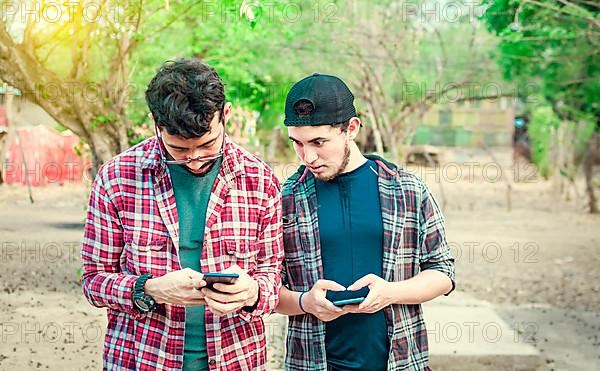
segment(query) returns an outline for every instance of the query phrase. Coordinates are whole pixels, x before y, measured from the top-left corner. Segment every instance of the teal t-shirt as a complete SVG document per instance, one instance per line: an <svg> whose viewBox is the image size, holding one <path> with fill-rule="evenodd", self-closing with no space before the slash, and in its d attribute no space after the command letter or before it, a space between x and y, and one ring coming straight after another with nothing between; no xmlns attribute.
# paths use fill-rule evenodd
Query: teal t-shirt
<svg viewBox="0 0 600 371"><path fill-rule="evenodd" d="M204 237L206 214L211 191L221 166L221 159L218 160L208 173L201 175L196 175L188 171L181 165L168 165L173 186L179 222L179 257L182 268L189 268L201 272L200 260L201 260ZM188 306L186 312L183 371L209 370L206 342L205 321L204 322L205 306Z"/></svg>
<svg viewBox="0 0 600 371"><path fill-rule="evenodd" d="M318 205L318 220L324 278L335 281L346 287L362 277L371 273L381 277L383 264L383 225L378 187L378 165L373 161L369 160L355 170L342 174L330 181L316 181ZM326 330L325 342L328 367L336 370L386 370L389 350L389 342L384 312L381 310L372 314L347 314L325 324ZM359 295L348 292L327 291L328 300L339 300L368 294L368 289L364 289Z"/></svg>

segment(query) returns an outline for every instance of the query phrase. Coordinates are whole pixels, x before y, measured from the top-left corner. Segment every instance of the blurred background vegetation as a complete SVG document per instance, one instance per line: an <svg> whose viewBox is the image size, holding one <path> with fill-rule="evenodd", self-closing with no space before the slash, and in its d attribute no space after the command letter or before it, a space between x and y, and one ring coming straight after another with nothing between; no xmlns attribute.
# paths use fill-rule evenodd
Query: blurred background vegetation
<svg viewBox="0 0 600 371"><path fill-rule="evenodd" d="M593 166L594 148L598 147L598 98L600 93L599 58L600 22L598 2L586 0L518 0L452 1L390 0L370 1L296 0L292 1L106 0L81 1L61 10L53 2L1 0L2 18L0 25L0 79L46 111L62 128L69 129L80 138L96 169L114 155L153 134L143 93L149 80L164 61L184 56L196 57L214 66L225 82L227 96L236 108L230 131L248 147L268 159L293 157L282 129L284 99L293 82L315 71L339 75L352 86L365 128L361 142L363 149L384 153L402 163L411 144L494 145L494 140L475 137L477 129L454 126L451 115L459 118L462 105L478 108L481 103L497 102L496 116L508 110L526 121L532 158L545 178L556 174L572 180L582 166ZM433 118L447 128L437 129L426 126ZM23 8L36 10L23 15Z"/></svg>

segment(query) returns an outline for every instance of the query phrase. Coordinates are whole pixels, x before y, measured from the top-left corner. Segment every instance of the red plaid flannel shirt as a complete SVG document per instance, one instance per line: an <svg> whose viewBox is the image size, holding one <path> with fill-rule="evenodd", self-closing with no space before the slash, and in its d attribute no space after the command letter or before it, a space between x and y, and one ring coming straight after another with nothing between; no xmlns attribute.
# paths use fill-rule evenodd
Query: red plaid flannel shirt
<svg viewBox="0 0 600 371"><path fill-rule="evenodd" d="M146 314L139 312L132 304L132 290L135 280L143 273L159 276L181 268L178 256L178 219L173 189L168 170L162 161L157 139L153 137L126 151L105 164L99 171L93 184L82 245L83 275L83 291L89 302L96 307L107 307L108 325L104 346L103 362L105 370L175 370L182 369L185 320L185 306L161 304L156 311ZM235 263L245 270L259 283L259 301L252 313L242 310L223 317L213 314L207 306L205 320L209 365L211 369L234 370L264 369L266 361L265 328L262 315L272 312L277 304L280 285L281 262L283 258L280 186L271 169L261 160L232 143L227 137L222 165L213 187L208 207L201 264L202 271L220 271Z"/></svg>

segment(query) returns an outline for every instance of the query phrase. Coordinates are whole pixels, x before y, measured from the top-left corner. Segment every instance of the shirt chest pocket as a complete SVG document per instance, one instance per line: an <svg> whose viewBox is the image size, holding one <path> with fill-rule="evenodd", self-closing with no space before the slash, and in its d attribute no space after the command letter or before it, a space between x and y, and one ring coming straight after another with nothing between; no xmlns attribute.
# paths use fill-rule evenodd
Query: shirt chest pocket
<svg viewBox="0 0 600 371"><path fill-rule="evenodd" d="M125 255L126 259L125 264L127 271L131 274L139 275L149 273L155 276L161 276L173 270L172 251L173 244L169 238L160 238L145 242L135 241L127 242L125 246Z"/></svg>
<svg viewBox="0 0 600 371"><path fill-rule="evenodd" d="M245 271L249 273L253 272L256 268L258 264L257 262L258 248L256 242L242 239L238 240L234 239L228 239L223 241L223 244L227 259L225 263L227 265L226 268L232 265L236 264Z"/></svg>

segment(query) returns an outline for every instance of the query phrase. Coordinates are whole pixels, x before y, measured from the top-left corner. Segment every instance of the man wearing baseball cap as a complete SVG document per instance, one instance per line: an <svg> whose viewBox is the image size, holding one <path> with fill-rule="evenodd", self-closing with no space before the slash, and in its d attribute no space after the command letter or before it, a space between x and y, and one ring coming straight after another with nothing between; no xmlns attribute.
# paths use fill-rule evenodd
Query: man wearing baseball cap
<svg viewBox="0 0 600 371"><path fill-rule="evenodd" d="M354 104L354 96L342 80L334 76L316 73L297 82L288 93L285 106L285 124L296 152L303 164L284 184L282 194L285 256L278 312L289 316L287 343L286 368L296 370L428 370L428 341L420 304L443 294L448 295L454 288L454 262L445 239L444 220L436 201L425 184L415 176L377 156L364 156L354 141L361 126ZM339 300L360 299L364 296L362 303L342 305Z"/></svg>

